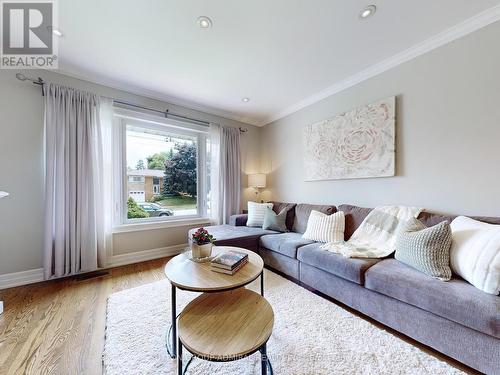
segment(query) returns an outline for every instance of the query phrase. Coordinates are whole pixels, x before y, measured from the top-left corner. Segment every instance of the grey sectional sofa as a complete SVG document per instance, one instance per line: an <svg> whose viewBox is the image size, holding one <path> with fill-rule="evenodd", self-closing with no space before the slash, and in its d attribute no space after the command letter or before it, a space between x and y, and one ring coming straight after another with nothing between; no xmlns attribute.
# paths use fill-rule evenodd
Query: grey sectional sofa
<svg viewBox="0 0 500 375"><path fill-rule="evenodd" d="M379 259L350 259L320 249L320 243L302 239L311 210L316 210L329 214L336 212L338 207L332 206L274 202L274 211L279 212L284 207L288 207L287 226L290 232L281 233L255 228L246 227L246 215L234 215L229 224L209 227L209 231L217 238L216 245L237 246L259 252L267 267L279 271L298 282L322 293L410 337L479 371L489 374L500 374L500 297L484 293L457 276L447 283L430 277L399 262L395 258ZM372 209L340 204L338 210L344 211L346 219L345 239L348 239ZM427 227L445 220L451 221L453 217L424 212L418 217ZM494 224L500 224L500 218L475 217L475 219Z"/></svg>

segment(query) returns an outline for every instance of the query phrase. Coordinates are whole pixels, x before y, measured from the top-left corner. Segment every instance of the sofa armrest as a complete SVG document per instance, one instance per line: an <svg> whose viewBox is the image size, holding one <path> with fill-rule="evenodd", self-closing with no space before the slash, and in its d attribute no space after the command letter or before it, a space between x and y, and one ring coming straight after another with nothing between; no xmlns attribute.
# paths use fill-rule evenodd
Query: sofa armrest
<svg viewBox="0 0 500 375"><path fill-rule="evenodd" d="M248 218L248 214L238 214L236 215L232 215L229 220L229 225L236 226L246 226L247 220Z"/></svg>

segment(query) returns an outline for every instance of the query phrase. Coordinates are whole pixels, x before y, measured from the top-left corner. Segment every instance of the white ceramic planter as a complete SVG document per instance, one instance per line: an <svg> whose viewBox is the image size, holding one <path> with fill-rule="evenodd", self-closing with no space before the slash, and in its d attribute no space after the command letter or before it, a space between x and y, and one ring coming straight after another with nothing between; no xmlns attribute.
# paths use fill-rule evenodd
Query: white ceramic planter
<svg viewBox="0 0 500 375"><path fill-rule="evenodd" d="M212 251L212 243L205 244L201 245L195 244L197 243L192 243L191 246L192 256L193 260L197 261L207 259L209 259L211 255Z"/></svg>

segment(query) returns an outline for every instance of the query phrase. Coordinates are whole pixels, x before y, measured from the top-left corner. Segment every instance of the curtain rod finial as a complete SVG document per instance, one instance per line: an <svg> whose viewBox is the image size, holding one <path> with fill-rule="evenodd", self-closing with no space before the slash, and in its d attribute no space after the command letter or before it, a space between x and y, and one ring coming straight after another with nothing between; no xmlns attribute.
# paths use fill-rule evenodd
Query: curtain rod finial
<svg viewBox="0 0 500 375"><path fill-rule="evenodd" d="M42 87L45 83L44 80L40 77L36 78L38 79L31 78L33 77L28 77L21 73L16 73L16 78L21 81L30 81L34 84L41 85Z"/></svg>

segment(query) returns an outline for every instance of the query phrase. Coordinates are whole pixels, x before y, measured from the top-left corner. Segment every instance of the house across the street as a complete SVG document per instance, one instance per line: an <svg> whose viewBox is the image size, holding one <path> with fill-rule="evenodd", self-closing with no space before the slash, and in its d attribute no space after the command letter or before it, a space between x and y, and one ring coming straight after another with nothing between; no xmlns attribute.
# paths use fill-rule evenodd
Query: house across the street
<svg viewBox="0 0 500 375"><path fill-rule="evenodd" d="M164 172L161 170L144 169L140 170L127 170L127 185L128 195L138 202L152 201L155 196L160 196L163 189Z"/></svg>

